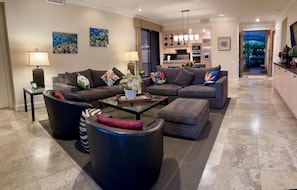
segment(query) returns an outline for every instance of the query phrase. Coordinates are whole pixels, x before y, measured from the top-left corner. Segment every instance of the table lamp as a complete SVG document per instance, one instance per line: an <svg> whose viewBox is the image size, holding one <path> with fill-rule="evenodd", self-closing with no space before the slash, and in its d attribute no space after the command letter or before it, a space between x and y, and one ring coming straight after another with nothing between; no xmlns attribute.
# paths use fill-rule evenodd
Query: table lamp
<svg viewBox="0 0 297 190"><path fill-rule="evenodd" d="M48 52L41 51L35 50L37 51L30 51L29 54L29 61L28 65L31 66L37 66L32 70L33 74L33 80L37 85L37 87L45 87L44 82L44 72L42 68L40 68L40 66L45 65L50 65L49 62L48 56Z"/></svg>
<svg viewBox="0 0 297 190"><path fill-rule="evenodd" d="M128 52L125 52L124 57L124 61L129 61L129 63L127 65L128 69L130 72L130 73L134 75L135 73L134 69L134 65L133 61L139 61L138 52L136 51L132 51Z"/></svg>

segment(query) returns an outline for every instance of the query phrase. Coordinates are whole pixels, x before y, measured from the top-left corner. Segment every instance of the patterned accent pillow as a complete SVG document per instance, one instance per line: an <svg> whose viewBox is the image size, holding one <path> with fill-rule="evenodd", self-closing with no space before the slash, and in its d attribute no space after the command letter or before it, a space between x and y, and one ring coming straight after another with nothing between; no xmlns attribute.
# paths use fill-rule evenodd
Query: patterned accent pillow
<svg viewBox="0 0 297 190"><path fill-rule="evenodd" d="M167 82L165 75L165 73L163 72L158 71L152 74L151 72L152 81L153 79L154 84L159 85L163 84Z"/></svg>
<svg viewBox="0 0 297 190"><path fill-rule="evenodd" d="M132 120L120 119L107 117L103 115L99 114L96 115L97 119L97 122L101 123L108 126L125 129L138 130L142 130L143 126L143 121L141 120Z"/></svg>
<svg viewBox="0 0 297 190"><path fill-rule="evenodd" d="M82 147L85 152L89 153L89 146L87 132L85 120L89 117L91 116L95 116L97 114L101 114L102 112L102 110L100 109L93 108L89 108L82 111L80 118L79 129L80 143Z"/></svg>
<svg viewBox="0 0 297 190"><path fill-rule="evenodd" d="M205 79L204 85L214 85L217 80L218 80L219 76L219 71L207 71L205 74L204 81Z"/></svg>
<svg viewBox="0 0 297 190"><path fill-rule="evenodd" d="M83 89L86 90L90 89L90 82L88 78L83 75L82 75L79 73L77 73L77 86L78 86Z"/></svg>
<svg viewBox="0 0 297 190"><path fill-rule="evenodd" d="M105 74L101 76L101 78L108 86L112 86L118 79L121 79L111 70L107 70Z"/></svg>

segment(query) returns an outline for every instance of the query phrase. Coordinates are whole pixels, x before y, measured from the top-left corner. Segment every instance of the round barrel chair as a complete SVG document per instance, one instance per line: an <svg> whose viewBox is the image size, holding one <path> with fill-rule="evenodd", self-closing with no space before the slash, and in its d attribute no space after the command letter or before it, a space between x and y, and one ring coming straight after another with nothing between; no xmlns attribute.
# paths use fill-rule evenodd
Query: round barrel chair
<svg viewBox="0 0 297 190"><path fill-rule="evenodd" d="M108 126L97 122L96 117L91 117L86 119L87 127L87 131L90 149L90 158L95 178L98 183L103 189L112 190L124 189L135 190L143 190L150 189L155 183L159 177L163 156L163 133L164 119L158 119L152 124L148 126L144 126L142 130L137 130L122 129Z"/></svg>

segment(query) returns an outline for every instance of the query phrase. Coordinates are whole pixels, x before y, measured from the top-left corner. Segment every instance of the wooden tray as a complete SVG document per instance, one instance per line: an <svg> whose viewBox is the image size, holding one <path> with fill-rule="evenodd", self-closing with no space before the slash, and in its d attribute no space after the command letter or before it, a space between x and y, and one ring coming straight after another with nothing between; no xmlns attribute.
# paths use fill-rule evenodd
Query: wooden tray
<svg viewBox="0 0 297 190"><path fill-rule="evenodd" d="M142 94L137 94L135 99L131 99L129 100L125 98L127 97L123 94L119 94L117 95L117 99L118 103L131 103L140 102L147 101L151 101L152 97L152 96L146 93L140 93Z"/></svg>

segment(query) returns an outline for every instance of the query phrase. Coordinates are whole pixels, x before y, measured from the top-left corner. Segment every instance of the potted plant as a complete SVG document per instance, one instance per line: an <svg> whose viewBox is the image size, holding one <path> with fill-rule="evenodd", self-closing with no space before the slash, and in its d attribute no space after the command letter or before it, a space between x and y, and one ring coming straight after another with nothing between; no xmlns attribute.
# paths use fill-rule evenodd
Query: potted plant
<svg viewBox="0 0 297 190"><path fill-rule="evenodd" d="M126 73L128 74L124 75L119 84L120 84L120 86L124 88L126 98L129 99L134 99L136 98L136 94L140 88L141 87L141 83L142 81L140 77L132 74L130 73Z"/></svg>

